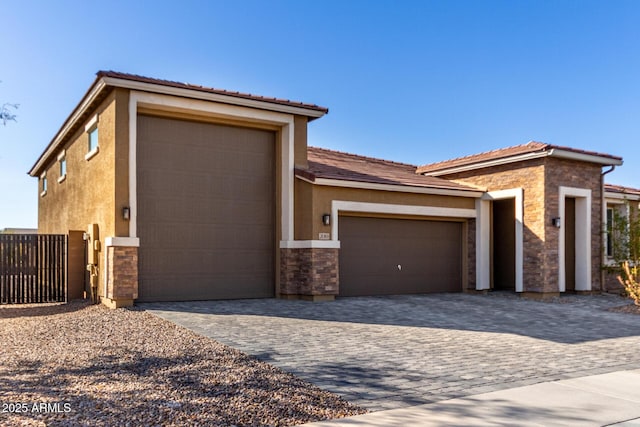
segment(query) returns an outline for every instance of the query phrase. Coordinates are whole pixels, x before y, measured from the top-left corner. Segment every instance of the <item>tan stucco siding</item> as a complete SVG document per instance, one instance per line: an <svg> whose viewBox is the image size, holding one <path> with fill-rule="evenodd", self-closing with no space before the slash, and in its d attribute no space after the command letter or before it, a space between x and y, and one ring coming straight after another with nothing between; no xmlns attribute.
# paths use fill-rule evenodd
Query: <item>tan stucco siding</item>
<svg viewBox="0 0 640 427"><path fill-rule="evenodd" d="M116 219L116 194L128 201L128 176L126 170L122 171L116 169L116 141L127 141L129 135L121 132L116 133L116 122L125 120L118 110L123 103L126 107L126 92L117 90L112 92L84 122L64 146L67 164L66 178L59 183L60 167L56 157L62 150L57 153L52 162L47 165L48 190L46 195L39 197L38 216L39 233L55 233L66 234L72 231L86 231L89 224L99 224L99 238L102 243L97 259L99 275L98 293L102 295L104 275L104 242L106 237L116 235L116 226L120 218ZM87 161L85 157L88 152L88 134L85 130L85 125L97 114L99 152ZM118 225L120 235L126 236L128 232L128 225ZM118 186L123 187L116 191L116 175L125 175L118 180ZM122 157L129 154L123 152L118 167L128 160Z"/></svg>
<svg viewBox="0 0 640 427"><path fill-rule="evenodd" d="M86 230L89 223L99 223L101 236L113 236L115 229L114 213L115 175L115 163L116 92L112 92L86 121L65 146L67 165L66 179L59 183L60 172L58 160L51 161L47 168L48 187L47 194L39 198L38 217L38 228L41 233L66 233L70 230ZM88 149L88 134L85 130L85 126L96 113L98 117L99 152L89 160L84 159Z"/></svg>
<svg viewBox="0 0 640 427"><path fill-rule="evenodd" d="M115 98L117 107L115 113L115 147L114 151L115 181L114 187L115 191L114 206L114 228L113 235L119 237L129 237L129 221L123 218L122 211L124 207L130 207L129 178L129 108L129 91L121 89L115 89Z"/></svg>
<svg viewBox="0 0 640 427"><path fill-rule="evenodd" d="M294 162L296 168L308 169L307 148L307 128L308 118L303 116L294 116L294 138L295 142L294 147Z"/></svg>
<svg viewBox="0 0 640 427"><path fill-rule="evenodd" d="M296 239L303 240L317 240L320 233L331 233L331 226L322 225L322 214L331 213L332 201L346 201L415 206L425 206L466 209L475 209L475 199L471 197L435 195L347 188L315 185L304 182L296 182L296 195L305 200L309 200L309 190L311 194L311 209L305 201L300 202L302 209L296 211L296 231L300 234L296 234Z"/></svg>

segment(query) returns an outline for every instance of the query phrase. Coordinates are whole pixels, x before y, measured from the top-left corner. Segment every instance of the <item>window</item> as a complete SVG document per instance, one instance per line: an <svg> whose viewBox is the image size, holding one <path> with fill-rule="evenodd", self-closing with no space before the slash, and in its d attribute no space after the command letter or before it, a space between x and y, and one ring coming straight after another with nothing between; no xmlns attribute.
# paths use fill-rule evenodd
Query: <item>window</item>
<svg viewBox="0 0 640 427"><path fill-rule="evenodd" d="M613 235L614 213L613 208L607 208L606 211L606 255L609 259L613 257Z"/></svg>
<svg viewBox="0 0 640 427"><path fill-rule="evenodd" d="M41 197L45 196L47 192L48 183L47 182L46 172L41 175L41 194L40 192Z"/></svg>
<svg viewBox="0 0 640 427"><path fill-rule="evenodd" d="M87 132L88 150L87 154L85 155L85 159L89 160L96 155L99 151L99 145L98 122L98 117L96 114L87 124L85 127L85 132Z"/></svg>
<svg viewBox="0 0 640 427"><path fill-rule="evenodd" d="M58 157L59 165L59 175L58 182L61 183L66 179L67 170L66 153L64 150Z"/></svg>
<svg viewBox="0 0 640 427"><path fill-rule="evenodd" d="M88 151L91 152L98 149L98 128L96 127L90 131L89 134L89 142Z"/></svg>

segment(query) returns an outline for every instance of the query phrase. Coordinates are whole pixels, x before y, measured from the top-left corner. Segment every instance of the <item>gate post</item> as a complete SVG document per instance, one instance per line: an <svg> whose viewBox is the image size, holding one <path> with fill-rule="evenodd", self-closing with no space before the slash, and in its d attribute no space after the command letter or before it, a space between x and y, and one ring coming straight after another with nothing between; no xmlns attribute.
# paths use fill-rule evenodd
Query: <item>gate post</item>
<svg viewBox="0 0 640 427"><path fill-rule="evenodd" d="M68 300L79 299L83 298L83 292L85 288L85 272L86 268L85 257L85 242L83 238L84 231L78 231L70 230L68 236L68 261L67 290Z"/></svg>
<svg viewBox="0 0 640 427"><path fill-rule="evenodd" d="M116 308L132 306L135 299L138 299L138 255L139 239L127 237L109 237L105 239L106 253L106 292L102 299L102 303L111 308Z"/></svg>

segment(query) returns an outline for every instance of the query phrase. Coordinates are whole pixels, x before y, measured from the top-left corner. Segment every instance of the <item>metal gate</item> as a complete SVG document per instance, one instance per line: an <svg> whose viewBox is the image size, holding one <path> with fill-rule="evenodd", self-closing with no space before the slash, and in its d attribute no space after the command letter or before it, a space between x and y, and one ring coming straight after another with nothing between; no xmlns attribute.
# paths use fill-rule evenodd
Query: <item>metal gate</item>
<svg viewBox="0 0 640 427"><path fill-rule="evenodd" d="M66 235L12 234L0 234L0 304L12 304L62 302L67 302L67 253L68 239Z"/></svg>

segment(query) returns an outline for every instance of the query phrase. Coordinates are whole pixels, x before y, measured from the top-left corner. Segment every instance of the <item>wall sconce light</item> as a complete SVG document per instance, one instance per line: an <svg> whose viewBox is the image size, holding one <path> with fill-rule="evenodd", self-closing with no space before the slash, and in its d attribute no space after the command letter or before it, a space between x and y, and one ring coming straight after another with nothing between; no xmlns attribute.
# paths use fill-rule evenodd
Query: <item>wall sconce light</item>
<svg viewBox="0 0 640 427"><path fill-rule="evenodd" d="M323 214L322 217L322 222L325 226L329 226L331 222L331 215L329 214Z"/></svg>
<svg viewBox="0 0 640 427"><path fill-rule="evenodd" d="M123 217L125 220L129 220L130 218L130 208L128 207L123 207L122 212Z"/></svg>
<svg viewBox="0 0 640 427"><path fill-rule="evenodd" d="M83 236L83 241L88 241L90 237L89 238L89 233L85 232L84 231L82 238Z"/></svg>
<svg viewBox="0 0 640 427"><path fill-rule="evenodd" d="M557 228L560 228L561 226L561 218L559 217L556 217L552 218L552 225Z"/></svg>

